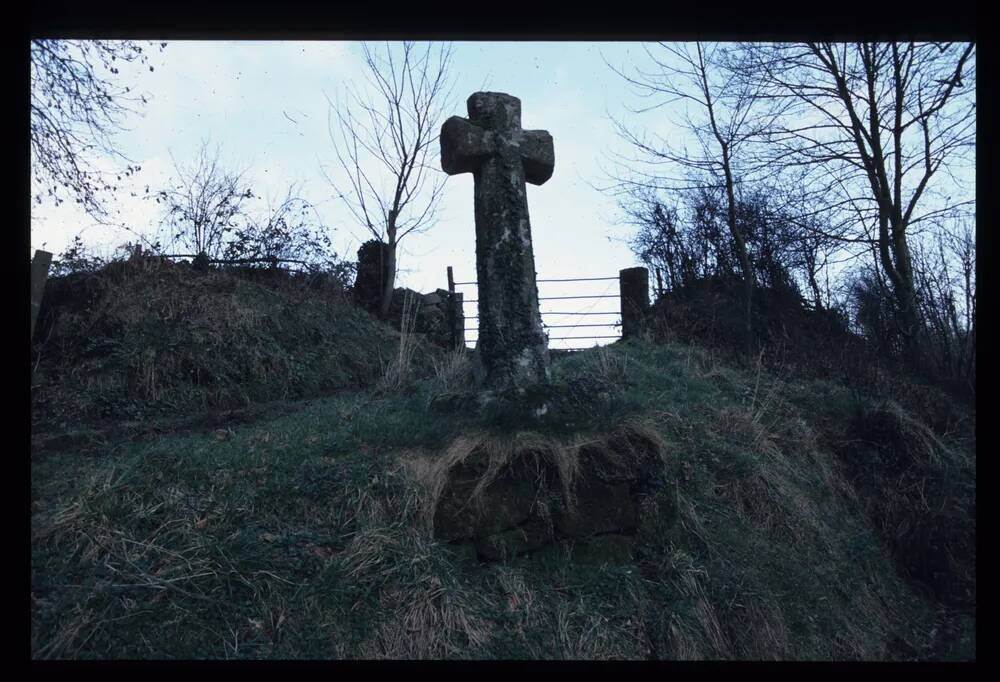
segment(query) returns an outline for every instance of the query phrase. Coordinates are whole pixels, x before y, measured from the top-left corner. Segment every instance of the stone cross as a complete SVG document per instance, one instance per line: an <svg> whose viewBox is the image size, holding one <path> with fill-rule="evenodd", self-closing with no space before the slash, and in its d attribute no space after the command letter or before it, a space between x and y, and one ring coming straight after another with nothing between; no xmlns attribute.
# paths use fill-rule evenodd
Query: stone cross
<svg viewBox="0 0 1000 682"><path fill-rule="evenodd" d="M549 358L546 338L541 326L525 182L541 185L551 177L555 165L552 135L542 130L521 130L520 99L504 93L476 92L467 101L469 119L453 116L443 124L440 138L443 170L450 175L471 172L474 176L474 193L479 319L478 356L485 373L485 383L491 389L502 390L546 382L549 378Z"/></svg>

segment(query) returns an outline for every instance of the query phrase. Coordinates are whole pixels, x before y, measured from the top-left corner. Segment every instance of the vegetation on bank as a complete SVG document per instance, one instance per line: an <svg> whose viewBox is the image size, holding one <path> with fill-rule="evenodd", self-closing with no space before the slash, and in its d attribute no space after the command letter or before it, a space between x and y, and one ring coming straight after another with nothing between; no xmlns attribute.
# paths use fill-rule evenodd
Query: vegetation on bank
<svg viewBox="0 0 1000 682"><path fill-rule="evenodd" d="M140 420L151 415L188 414L210 410L245 408L263 401L303 397L368 386L378 380L397 351L399 334L351 304L338 280L322 274L293 274L280 270L194 270L188 263L173 263L154 258L113 261L94 272L82 271L49 280L33 344L32 400L34 429L41 431L100 421ZM416 362L429 363L425 353Z"/></svg>
<svg viewBox="0 0 1000 682"><path fill-rule="evenodd" d="M961 178L974 163L976 55L974 43L650 45L647 65L625 64L616 72L662 105L701 144L673 147L643 133L637 117L614 122L633 155L614 158L606 188L635 232L631 249L656 277L657 300L641 337L570 356L553 352L552 384L500 396L475 390L468 353L437 349L409 327L412 299L393 295L396 242L433 224L443 179L424 163L447 106L448 47L419 61L407 43L398 63L362 49L377 96L353 99L416 145L365 145L350 102L331 103L340 178L328 177L380 256L369 290L381 293L379 322L344 298L355 264L336 255L318 209L289 183L283 199L266 200L207 143L163 185L144 192L162 208L158 222L134 233L151 251L126 244L127 261L95 258L78 237L55 263L32 342L31 649L33 658L521 658L959 660L975 659L976 559L975 423L976 347L975 202ZM121 157L112 138L144 96L100 66L149 63L136 42L41 41L32 42L32 155L37 205L72 197L102 225L139 166L104 173L79 154L91 145ZM442 534L439 518L466 520L461 496L442 494L457 469L473 496L498 483L500 501L560 530L557 543L528 542L528 521L498 524L482 535ZM351 181L376 147L390 195ZM574 535L570 507L586 503L616 522ZM311 273L284 275L275 266L289 258ZM164 253L198 254L191 265L167 263ZM212 270L220 261L271 268ZM871 95L891 81L890 97Z"/></svg>
<svg viewBox="0 0 1000 682"><path fill-rule="evenodd" d="M973 423L944 420L937 430L899 401L859 392L833 379L800 378L759 364L739 368L694 345L635 339L553 360L558 413L580 422L571 429L554 418L516 426L505 412L477 411L466 402L470 363L464 354L429 353L426 368L372 388L295 401L290 397L262 406L252 420L207 430L164 428L158 435L38 452L32 460L32 655L36 658L538 658L894 660L975 658L975 444ZM679 509L675 524L640 526L630 562L605 563L575 559L560 550L493 562L480 561L435 538L427 519L433 496L415 473L414 462L437 456L469 432L529 432L553 442L607 430L612 423L640 419L660 436L673 483L651 491L643 505L656 506L673 495ZM358 343L353 352L371 353L374 343Z"/></svg>

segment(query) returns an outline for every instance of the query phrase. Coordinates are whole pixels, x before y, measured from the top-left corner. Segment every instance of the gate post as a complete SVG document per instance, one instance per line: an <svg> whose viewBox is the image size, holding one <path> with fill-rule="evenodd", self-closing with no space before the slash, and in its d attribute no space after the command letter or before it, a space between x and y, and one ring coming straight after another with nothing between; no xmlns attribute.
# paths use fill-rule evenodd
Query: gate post
<svg viewBox="0 0 1000 682"><path fill-rule="evenodd" d="M448 292L448 320L450 332L450 337L451 349L454 350L465 346L465 338L463 301L464 295L461 293L456 293L453 275L453 270L452 266L447 266Z"/></svg>
<svg viewBox="0 0 1000 682"><path fill-rule="evenodd" d="M452 322L452 327L453 349L465 348L465 331L464 327L465 321L463 306L464 293L455 293L450 296L450 315Z"/></svg>
<svg viewBox="0 0 1000 682"><path fill-rule="evenodd" d="M52 257L52 253L42 250L36 250L33 258L31 262L31 340L33 340L33 335L45 288L48 272Z"/></svg>
<svg viewBox="0 0 1000 682"><path fill-rule="evenodd" d="M649 279L648 270L643 267L634 267L621 270L619 274L621 314L622 318L622 339L629 338L638 334L644 323L645 317L649 310Z"/></svg>

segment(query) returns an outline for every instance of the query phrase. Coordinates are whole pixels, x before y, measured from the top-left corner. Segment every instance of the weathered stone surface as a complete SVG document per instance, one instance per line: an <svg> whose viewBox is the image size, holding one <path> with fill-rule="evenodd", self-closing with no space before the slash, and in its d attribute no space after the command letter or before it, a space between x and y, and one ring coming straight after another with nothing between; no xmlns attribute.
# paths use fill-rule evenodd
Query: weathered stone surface
<svg viewBox="0 0 1000 682"><path fill-rule="evenodd" d="M374 312L379 309L382 293L383 283L387 281L389 260L388 245L378 240L371 240L362 244L358 251L358 267L353 289L353 295L356 303L365 309Z"/></svg>
<svg viewBox="0 0 1000 682"><path fill-rule="evenodd" d="M576 504L573 511L563 507L556 510L555 519L555 528L560 534L571 537L580 538L618 530L631 530L638 526L638 503L631 497L628 484L622 483L611 485L585 475L578 480L575 490Z"/></svg>
<svg viewBox="0 0 1000 682"><path fill-rule="evenodd" d="M36 250L31 263L31 339L33 336L37 319L45 289L45 283L47 279L49 267L52 259L52 253L42 250Z"/></svg>
<svg viewBox="0 0 1000 682"><path fill-rule="evenodd" d="M612 484L625 482L635 484L655 476L661 466L655 443L645 441L636 435L612 434L597 447L585 445L581 449L580 455L582 468L601 481Z"/></svg>
<svg viewBox="0 0 1000 682"><path fill-rule="evenodd" d="M635 267L621 270L619 274L621 295L620 299L622 322L622 338L628 338L639 334L642 329L649 311L648 270L643 267Z"/></svg>
<svg viewBox="0 0 1000 682"><path fill-rule="evenodd" d="M552 533L550 528L539 519L530 519L529 521L517 527L485 537L477 539L475 545L477 553L480 557L491 560L500 560L506 558L511 558L538 549L552 542Z"/></svg>
<svg viewBox="0 0 1000 682"><path fill-rule="evenodd" d="M192 261L192 269L197 272L208 272L211 266L210 264L208 255L204 252L199 252Z"/></svg>
<svg viewBox="0 0 1000 682"><path fill-rule="evenodd" d="M401 315L404 307L412 306L418 313L422 308L423 295L415 290L404 287L398 287L393 290L393 295L390 307L391 310L396 311Z"/></svg>
<svg viewBox="0 0 1000 682"><path fill-rule="evenodd" d="M456 312L454 324L458 329L453 332L447 291L439 290L429 294L424 294L405 287L394 288L392 300L387 315L387 321L399 330L403 323L404 309L409 308L406 313L412 317L412 331L425 337L430 341L443 347L453 347L453 333L458 344L464 347L464 317L461 311L461 294L456 294ZM378 309L378 297L370 302L372 312Z"/></svg>
<svg viewBox="0 0 1000 682"><path fill-rule="evenodd" d="M499 476L485 487L478 501L472 499L477 484L486 476L489 464L485 449L477 449L451 470L436 509L434 521L435 535L441 540L471 544L481 559L492 560L551 550L554 543L570 543L566 547L579 546L581 560L628 560L633 535L646 533L661 538L676 522L675 486L660 457L661 444L654 433L627 426L594 441L579 444L572 455L549 441L530 437L513 445L514 449L500 471ZM564 456L579 457L577 473L571 485L573 504L568 503L555 461ZM455 394L472 401L475 394Z"/></svg>
<svg viewBox="0 0 1000 682"><path fill-rule="evenodd" d="M447 174L474 173L474 191L479 313L479 332L477 351L483 371L483 381L493 390L549 381L549 359L546 338L541 327L525 183L542 184L550 178L554 167L554 152L551 136L545 131L521 130L520 99L503 93L476 92L467 101L469 118L450 117L441 128L442 167Z"/></svg>
<svg viewBox="0 0 1000 682"><path fill-rule="evenodd" d="M606 483L630 483L638 479L641 474L630 459L620 456L613 456L619 453L612 452L610 457L607 446L603 447L598 447L591 445L582 447L580 454L582 468L594 477Z"/></svg>
<svg viewBox="0 0 1000 682"><path fill-rule="evenodd" d="M451 540L490 536L512 528L526 521L529 517L539 492L539 477L526 466L511 467L484 489L480 500L473 500L473 491L486 470L467 465L458 468L439 502L434 521L435 533L440 539Z"/></svg>
<svg viewBox="0 0 1000 682"><path fill-rule="evenodd" d="M475 545L469 542L456 542L445 546L453 553L453 555L461 561L469 562L476 561L478 557L477 551Z"/></svg>
<svg viewBox="0 0 1000 682"><path fill-rule="evenodd" d="M585 542L575 542L570 551L570 555L573 561L577 563L594 565L603 564L623 564L632 561L632 550L634 543L633 537L627 535L611 533L592 538Z"/></svg>
<svg viewBox="0 0 1000 682"><path fill-rule="evenodd" d="M449 344L452 349L465 348L466 345L464 303L463 293L457 292L449 297L451 298L447 302L447 317L449 324L450 331L449 336Z"/></svg>

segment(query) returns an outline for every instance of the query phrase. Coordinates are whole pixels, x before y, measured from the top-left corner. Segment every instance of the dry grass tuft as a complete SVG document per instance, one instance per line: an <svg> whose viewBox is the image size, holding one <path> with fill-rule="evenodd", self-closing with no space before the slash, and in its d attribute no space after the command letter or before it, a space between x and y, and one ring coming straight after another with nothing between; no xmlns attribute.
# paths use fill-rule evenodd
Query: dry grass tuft
<svg viewBox="0 0 1000 682"><path fill-rule="evenodd" d="M624 623L614 621L607 615L593 609L593 605L581 596L573 601L561 601L555 605L554 623L559 649L560 658L571 660L635 660L646 652L645 638L637 618L630 618Z"/></svg>
<svg viewBox="0 0 1000 682"><path fill-rule="evenodd" d="M892 444L901 447L922 466L940 467L946 466L949 460L960 457L962 465L971 465L970 459L963 452L950 450L927 424L915 418L905 409L894 401L888 400L865 414L864 419L875 428L882 430L888 437Z"/></svg>
<svg viewBox="0 0 1000 682"><path fill-rule="evenodd" d="M361 644L358 651L359 657L377 659L435 659L468 657L470 653L478 650L490 637L493 626L490 622L477 616L470 604L471 596L466 590L456 586L445 586L437 576L427 573L406 586L384 592L378 605L382 616L374 631Z"/></svg>
<svg viewBox="0 0 1000 682"><path fill-rule="evenodd" d="M624 353L615 353L610 351L607 346L600 346L595 353L594 370L599 379L609 384L616 385L625 385L628 367L628 356Z"/></svg>
<svg viewBox="0 0 1000 682"><path fill-rule="evenodd" d="M379 659L432 659L465 656L489 639L492 624L477 615L476 597L442 561L429 528L420 523L419 489L406 485L390 497L359 489L356 496L354 514L358 529L340 557L344 572L360 593L378 590L377 619L372 630L360 643L351 656ZM388 475L398 478L403 469L398 466Z"/></svg>
<svg viewBox="0 0 1000 682"><path fill-rule="evenodd" d="M435 380L442 391L451 392L470 388L473 382L471 355L466 347L459 347L440 356L432 358L432 366Z"/></svg>
<svg viewBox="0 0 1000 682"><path fill-rule="evenodd" d="M862 505L880 532L889 542L904 573L939 597L967 607L975 602L975 454L967 449L947 445L927 426L894 401L884 401L857 414L849 427L852 439L842 441L839 453L852 482L863 494Z"/></svg>
<svg viewBox="0 0 1000 682"><path fill-rule="evenodd" d="M223 270L197 274L180 265L151 260L114 264L94 274L50 279L47 289L41 335L36 335L32 360L37 362L32 417L52 429L60 424L123 416L134 418L164 412L193 412L205 407L233 407L263 400L300 397L336 389L374 384L380 372L378 348L395 347L389 329L333 291L306 288L298 281L277 282L267 286Z"/></svg>
<svg viewBox="0 0 1000 682"><path fill-rule="evenodd" d="M650 421L630 420L604 439L580 436L564 440L534 432L519 432L511 436L498 436L484 431L457 436L443 452L410 452L402 461L410 477L424 491L421 516L427 528L432 528L435 511L455 469L464 465L466 469L477 472L478 478L469 501L473 505L481 505L486 489L516 463L526 462L542 475L544 468L554 469L557 473L564 502L569 510L574 510L576 501L575 484L580 474L582 454L598 455L610 463L633 469L652 452L663 453L664 442Z"/></svg>
<svg viewBox="0 0 1000 682"><path fill-rule="evenodd" d="M475 505L481 505L486 489L515 461L529 461L540 473L543 466L550 465L558 471L561 487L572 501L572 487L579 465L579 448L582 440L566 444L552 438L529 432L519 433L511 437L499 437L483 432L457 436L442 453L418 453L403 460L410 476L423 490L422 516L427 528L433 528L433 518L439 502L451 478L453 470L466 463L480 473L469 502Z"/></svg>
<svg viewBox="0 0 1000 682"><path fill-rule="evenodd" d="M784 660L789 652L790 637L788 626L780 606L772 600L759 597L752 594L747 596L746 613L747 620L753 625L748 628L751 634L750 643L751 658L761 660Z"/></svg>
<svg viewBox="0 0 1000 682"><path fill-rule="evenodd" d="M418 344L418 339L414 331L417 319L422 303L413 295L407 292L404 296L402 314L400 326L398 351L395 357L386 365L377 385L376 390L382 393L390 393L400 390L408 385L412 377L412 367L414 354Z"/></svg>
<svg viewBox="0 0 1000 682"><path fill-rule="evenodd" d="M689 605L690 613L682 617L678 612L668 618L666 642L669 650L669 658L677 660L690 660L723 659L732 657L732 646L721 624L715 608L705 589L709 579L707 571L696 565L691 556L676 547L669 557L673 585L683 600Z"/></svg>

